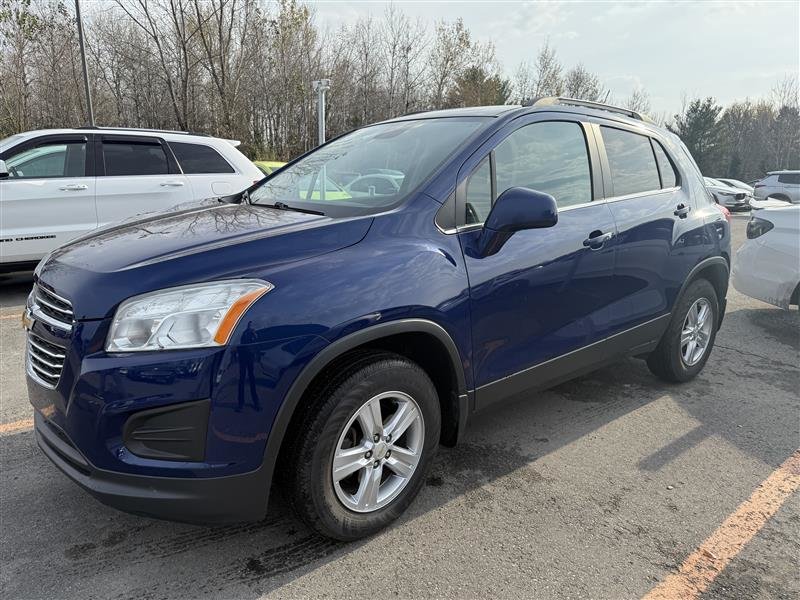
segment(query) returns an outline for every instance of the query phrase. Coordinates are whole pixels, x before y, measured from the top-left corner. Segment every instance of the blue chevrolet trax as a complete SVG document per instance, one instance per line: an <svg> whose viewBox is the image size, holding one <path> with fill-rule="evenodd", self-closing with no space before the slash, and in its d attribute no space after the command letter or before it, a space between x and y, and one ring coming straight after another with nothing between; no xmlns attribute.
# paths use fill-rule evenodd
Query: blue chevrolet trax
<svg viewBox="0 0 800 600"><path fill-rule="evenodd" d="M304 520L325 536L348 541L376 532L402 514L419 491L439 445L454 445L475 413L518 396L535 402L535 391L583 374L628 355L644 358L655 376L680 383L695 377L708 360L724 313L730 261L730 225L707 192L695 162L679 139L635 112L563 98L548 98L526 107L479 107L415 114L360 128L307 153L241 194L109 227L57 249L39 264L26 310L28 387L39 446L61 471L104 503L135 513L191 522L220 522L259 519L265 514L270 488L279 489Z"/></svg>

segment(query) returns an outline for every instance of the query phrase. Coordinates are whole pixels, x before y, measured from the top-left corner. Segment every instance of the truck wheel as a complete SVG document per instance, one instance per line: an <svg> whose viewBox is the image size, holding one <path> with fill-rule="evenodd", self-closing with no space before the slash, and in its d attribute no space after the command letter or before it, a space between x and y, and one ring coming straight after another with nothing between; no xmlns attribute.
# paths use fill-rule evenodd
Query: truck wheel
<svg viewBox="0 0 800 600"><path fill-rule="evenodd" d="M647 359L648 366L652 373L669 382L683 382L691 380L702 370L711 352L715 339L719 317L719 307L716 291L712 284L704 279L698 279L690 284L676 305L672 320L654 352Z"/></svg>
<svg viewBox="0 0 800 600"><path fill-rule="evenodd" d="M439 444L441 415L437 392L429 377L418 365L399 355L383 352L361 354L337 376L314 392L304 418L294 430L295 439L284 457L289 462L288 481L289 501L302 519L321 534L338 540L349 541L368 536L385 527L401 515L417 495Z"/></svg>

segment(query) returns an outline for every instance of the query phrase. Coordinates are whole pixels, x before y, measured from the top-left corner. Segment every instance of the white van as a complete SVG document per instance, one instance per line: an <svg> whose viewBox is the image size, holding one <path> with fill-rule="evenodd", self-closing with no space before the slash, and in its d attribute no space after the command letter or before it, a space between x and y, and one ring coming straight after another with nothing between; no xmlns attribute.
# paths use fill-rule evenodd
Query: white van
<svg viewBox="0 0 800 600"><path fill-rule="evenodd" d="M86 128L31 131L0 140L0 272L28 268L51 250L77 236L100 226L143 213L167 209L182 202L237 193L264 177L261 171L236 148L236 141L179 132L135 129Z"/></svg>

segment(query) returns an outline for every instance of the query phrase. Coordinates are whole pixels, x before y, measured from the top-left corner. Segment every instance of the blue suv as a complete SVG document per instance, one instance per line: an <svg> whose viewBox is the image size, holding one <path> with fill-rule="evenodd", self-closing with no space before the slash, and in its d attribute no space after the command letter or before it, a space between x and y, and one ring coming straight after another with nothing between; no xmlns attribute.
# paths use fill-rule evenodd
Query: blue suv
<svg viewBox="0 0 800 600"><path fill-rule="evenodd" d="M197 523L261 519L273 480L304 520L326 536L348 541L371 534L398 518L418 493L439 444L455 445L471 417L489 406L579 376L626 355L643 357L654 374L672 383L690 380L704 367L724 314L730 259L730 225L707 192L701 175L681 140L634 112L568 99L550 97L526 107L480 107L415 114L358 129L307 153L241 194L113 226L59 248L40 263L26 311L28 385L38 445L61 470L103 502L131 512Z"/></svg>

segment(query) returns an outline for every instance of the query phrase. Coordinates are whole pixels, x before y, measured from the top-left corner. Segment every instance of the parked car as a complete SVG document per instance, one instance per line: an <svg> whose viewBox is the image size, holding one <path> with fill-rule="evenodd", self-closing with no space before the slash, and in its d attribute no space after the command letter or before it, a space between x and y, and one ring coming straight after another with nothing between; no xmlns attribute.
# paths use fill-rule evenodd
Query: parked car
<svg viewBox="0 0 800 600"><path fill-rule="evenodd" d="M548 99L527 107L476 107L417 114L367 126L329 142L239 195L238 202L144 218L60 247L39 265L25 315L28 330L27 379L39 447L64 473L106 503L132 512L203 523L263 518L273 478L306 523L324 535L347 541L374 533L401 515L422 487L439 444L455 445L470 420L490 406L575 377L630 354L646 359L651 371L665 380L682 383L696 376L708 359L725 312L731 227L706 190L698 168L679 138L626 110L567 99ZM390 175L399 186L350 186L349 198L308 199L316 180L341 173Z"/></svg>
<svg viewBox="0 0 800 600"><path fill-rule="evenodd" d="M717 181L721 182L726 185L733 188L743 190L748 193L752 196L754 194L754 190L753 186L741 181L735 179L725 178L713 178Z"/></svg>
<svg viewBox="0 0 800 600"><path fill-rule="evenodd" d="M134 215L161 210L187 201L239 193L264 176L236 147L236 141L178 132L101 128L42 130L15 135L0 141L0 240L0 270L10 271L33 267L47 252L85 232Z"/></svg>
<svg viewBox="0 0 800 600"><path fill-rule="evenodd" d="M763 200L769 198L795 204L800 204L800 170L769 171L765 177L754 184L755 198L759 200Z"/></svg>
<svg viewBox="0 0 800 600"><path fill-rule="evenodd" d="M747 239L736 253L733 264L732 283L737 290L746 295L785 309L798 304L800 292L800 205L784 205L780 207L765 208L750 218L747 227Z"/></svg>
<svg viewBox="0 0 800 600"><path fill-rule="evenodd" d="M260 160L258 161L253 161L257 168L265 175L269 175L286 164L285 162L275 161L266 161Z"/></svg>
<svg viewBox="0 0 800 600"><path fill-rule="evenodd" d="M753 195L740 189L732 187L715 179L706 176L704 179L706 186L718 204L724 206L731 211L741 211L750 209L750 201Z"/></svg>

